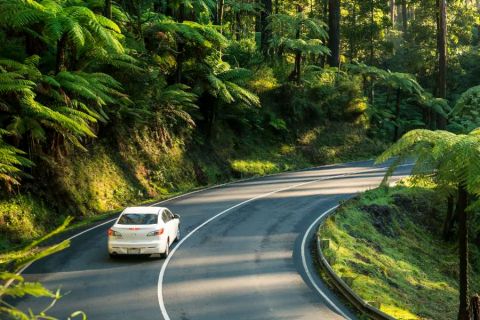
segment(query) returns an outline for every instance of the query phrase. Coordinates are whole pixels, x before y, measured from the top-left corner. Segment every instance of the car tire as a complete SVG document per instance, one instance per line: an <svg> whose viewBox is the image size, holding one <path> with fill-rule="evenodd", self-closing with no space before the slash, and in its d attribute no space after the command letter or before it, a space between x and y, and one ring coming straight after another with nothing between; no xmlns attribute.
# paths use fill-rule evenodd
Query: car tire
<svg viewBox="0 0 480 320"><path fill-rule="evenodd" d="M181 235L180 231L180 227L178 227L177 233L175 241L177 242L180 241Z"/></svg>
<svg viewBox="0 0 480 320"><path fill-rule="evenodd" d="M110 259L116 259L117 257L117 255L110 253L109 254Z"/></svg>
<svg viewBox="0 0 480 320"><path fill-rule="evenodd" d="M167 239L167 243L166 248L164 253L162 254L161 255L162 258L167 258L169 254L170 249L168 248L170 247L169 244L170 243L169 239Z"/></svg>

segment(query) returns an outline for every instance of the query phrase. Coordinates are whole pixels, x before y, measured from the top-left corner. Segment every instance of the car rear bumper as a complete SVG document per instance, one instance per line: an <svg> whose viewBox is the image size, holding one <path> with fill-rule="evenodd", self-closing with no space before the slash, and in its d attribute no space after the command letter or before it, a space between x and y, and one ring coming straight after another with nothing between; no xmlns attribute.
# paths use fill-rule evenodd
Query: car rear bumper
<svg viewBox="0 0 480 320"><path fill-rule="evenodd" d="M165 253L166 249L166 241L144 242L132 242L108 241L108 250L109 254L118 255L132 255L155 254L161 254Z"/></svg>

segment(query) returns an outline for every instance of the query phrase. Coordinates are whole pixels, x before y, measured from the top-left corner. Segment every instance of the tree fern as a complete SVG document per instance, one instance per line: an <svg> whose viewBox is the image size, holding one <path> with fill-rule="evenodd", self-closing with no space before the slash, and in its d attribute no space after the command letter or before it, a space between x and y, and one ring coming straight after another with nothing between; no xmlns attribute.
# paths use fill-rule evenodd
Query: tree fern
<svg viewBox="0 0 480 320"><path fill-rule="evenodd" d="M480 86L476 86L469 89L462 94L457 101L453 109L450 113L449 116L451 123L449 127L453 129L458 132L462 132L462 133L470 131L480 126Z"/></svg>
<svg viewBox="0 0 480 320"><path fill-rule="evenodd" d="M0 0L0 26L9 27L16 29L22 29L39 22L40 21L45 18L47 8L40 3L36 1L18 0Z"/></svg>
<svg viewBox="0 0 480 320"><path fill-rule="evenodd" d="M146 27L146 31L153 32L166 32L171 33L180 38L185 42L190 43L196 46L208 48L223 48L227 46L228 42L226 38L212 26L191 21L185 21L181 23L175 22L174 20L164 17L160 18Z"/></svg>
<svg viewBox="0 0 480 320"><path fill-rule="evenodd" d="M329 50L325 44L328 34L326 30L326 25L321 21L308 17L304 12L295 15L281 14L276 14L271 16L269 26L273 34L271 45L274 49L284 48L293 53L299 51L303 53L309 53L323 55L329 54Z"/></svg>
<svg viewBox="0 0 480 320"><path fill-rule="evenodd" d="M381 163L393 157L398 157L394 164L390 168L387 177L392 173L398 164L407 159L413 157L417 159L412 171L413 175L424 176L426 175L433 176L439 185L450 184L464 184L469 192L473 194L479 194L480 190L480 137L477 130L466 135L462 134L458 135L445 131L432 131L422 129L411 131L403 136L399 141L386 151L377 159L377 163Z"/></svg>
<svg viewBox="0 0 480 320"><path fill-rule="evenodd" d="M64 71L52 76L43 76L35 66L36 58L28 58L27 64L6 60L0 60L0 79L5 80L0 83L0 93L15 93L14 99L0 97L0 101L4 100L5 105L15 105L15 112L10 112L8 127L11 132L20 138L28 134L37 143L45 141L46 137L45 129L53 130L75 145L81 148L81 139L88 137L96 137L90 125L98 120L105 121L109 118L104 109L108 105L129 103L128 97L121 92L122 88L119 82L106 74L98 73L69 72ZM49 102L48 106L38 101L38 97ZM28 80L24 77L33 77Z"/></svg>
<svg viewBox="0 0 480 320"><path fill-rule="evenodd" d="M4 141L3 137L10 133L5 130L0 130L0 180L5 188L9 191L15 185L19 184L22 177L28 176L21 169L27 168L33 166L33 164L30 160L25 157L25 153L22 151L9 145Z"/></svg>

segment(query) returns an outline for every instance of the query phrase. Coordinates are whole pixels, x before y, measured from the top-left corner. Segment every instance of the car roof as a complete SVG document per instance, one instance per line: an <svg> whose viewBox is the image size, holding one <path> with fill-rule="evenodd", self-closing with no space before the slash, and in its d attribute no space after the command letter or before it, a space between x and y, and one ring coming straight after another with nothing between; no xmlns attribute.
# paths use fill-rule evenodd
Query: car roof
<svg viewBox="0 0 480 320"><path fill-rule="evenodd" d="M158 214L167 208L161 207L128 207L122 212L125 213L130 213L149 214Z"/></svg>

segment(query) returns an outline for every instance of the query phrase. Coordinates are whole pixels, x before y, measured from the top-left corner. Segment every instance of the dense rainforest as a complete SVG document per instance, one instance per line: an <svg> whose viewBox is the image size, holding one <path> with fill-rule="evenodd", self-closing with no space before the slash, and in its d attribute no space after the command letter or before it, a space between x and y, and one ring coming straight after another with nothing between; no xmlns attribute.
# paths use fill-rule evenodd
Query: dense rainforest
<svg viewBox="0 0 480 320"><path fill-rule="evenodd" d="M375 157L413 129L446 130L436 135L415 131L395 145L386 155L408 157L421 149L423 169L434 167L453 174L440 177L437 183L449 191L448 206L453 208L455 201L464 225L468 199L476 198L479 170L475 158L478 147L477 128L480 124L480 0L438 0L283 0L0 0L0 249L4 250L38 237L61 224L66 216L87 217L125 205L235 178L264 174L328 163ZM462 157L443 159L433 157L448 152L453 145ZM468 146L459 137L468 133Z"/></svg>

